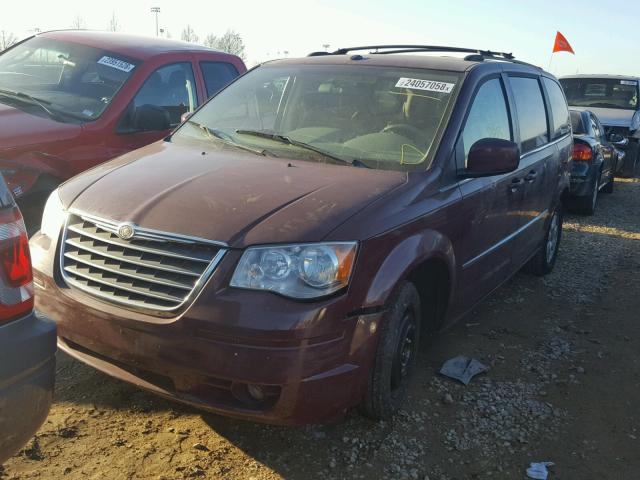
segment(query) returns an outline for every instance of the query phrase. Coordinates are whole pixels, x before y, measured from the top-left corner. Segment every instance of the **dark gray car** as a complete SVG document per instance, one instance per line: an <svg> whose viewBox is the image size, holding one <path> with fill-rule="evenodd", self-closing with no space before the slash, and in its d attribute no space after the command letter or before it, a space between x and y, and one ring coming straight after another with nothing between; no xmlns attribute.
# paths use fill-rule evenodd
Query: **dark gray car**
<svg viewBox="0 0 640 480"><path fill-rule="evenodd" d="M0 464L20 449L39 428L48 414L52 399L55 369L56 333L55 324L34 312L33 282L27 235L22 216L0 175L0 460Z"/></svg>

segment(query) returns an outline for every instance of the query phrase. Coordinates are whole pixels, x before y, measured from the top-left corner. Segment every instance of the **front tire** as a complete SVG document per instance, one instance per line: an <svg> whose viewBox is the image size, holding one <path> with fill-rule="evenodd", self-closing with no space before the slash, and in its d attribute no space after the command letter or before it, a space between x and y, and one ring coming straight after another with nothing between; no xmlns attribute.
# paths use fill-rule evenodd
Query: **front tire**
<svg viewBox="0 0 640 480"><path fill-rule="evenodd" d="M415 367L419 345L420 335L420 297L414 285L408 282L403 284L381 323L377 349L367 389L361 406L364 414L376 420L387 419L394 415L400 408L406 395L407 385Z"/></svg>
<svg viewBox="0 0 640 480"><path fill-rule="evenodd" d="M538 276L543 276L549 273L553 270L556 261L561 239L562 233L563 215L562 204L558 203L548 223L547 230L542 244L538 251L529 261L524 268L525 272Z"/></svg>

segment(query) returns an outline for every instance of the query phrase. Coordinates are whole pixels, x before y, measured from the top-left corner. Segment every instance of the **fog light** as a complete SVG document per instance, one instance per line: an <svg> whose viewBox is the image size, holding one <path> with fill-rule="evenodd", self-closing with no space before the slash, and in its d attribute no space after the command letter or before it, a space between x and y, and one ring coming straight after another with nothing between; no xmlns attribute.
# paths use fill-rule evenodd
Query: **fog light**
<svg viewBox="0 0 640 480"><path fill-rule="evenodd" d="M262 387L258 385L248 384L247 386L247 390L250 396L254 399L260 402L264 400L265 396L265 394Z"/></svg>

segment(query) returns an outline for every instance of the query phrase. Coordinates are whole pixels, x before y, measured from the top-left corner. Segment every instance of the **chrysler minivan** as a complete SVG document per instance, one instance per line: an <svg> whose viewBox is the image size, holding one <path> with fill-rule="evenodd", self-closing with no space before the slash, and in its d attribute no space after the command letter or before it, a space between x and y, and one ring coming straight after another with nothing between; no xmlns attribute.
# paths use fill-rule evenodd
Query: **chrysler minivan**
<svg viewBox="0 0 640 480"><path fill-rule="evenodd" d="M567 103L556 78L538 68L515 60L509 55L468 49L446 49L416 46L351 48L297 59L273 61L255 68L223 89L166 139L107 162L63 184L48 199L40 231L31 239L38 307L57 321L60 348L70 355L109 374L156 393L226 415L270 423L296 424L326 420L358 404L372 418L387 418L399 409L415 364L420 338L455 321L522 267L539 276L550 271L556 261L562 226L562 201L568 192L572 139Z"/></svg>

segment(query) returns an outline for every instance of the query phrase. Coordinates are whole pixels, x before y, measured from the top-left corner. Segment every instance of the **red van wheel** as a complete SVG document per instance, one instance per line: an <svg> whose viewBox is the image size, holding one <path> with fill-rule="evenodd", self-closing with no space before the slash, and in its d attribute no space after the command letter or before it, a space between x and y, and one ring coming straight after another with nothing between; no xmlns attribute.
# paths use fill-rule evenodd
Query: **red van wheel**
<svg viewBox="0 0 640 480"><path fill-rule="evenodd" d="M420 336L420 300L419 295L414 285L406 282L401 288L385 317L380 328L378 347L366 394L362 404L362 408L365 414L375 419L385 419L390 417L398 411L406 395L407 385L414 369L418 352Z"/></svg>

